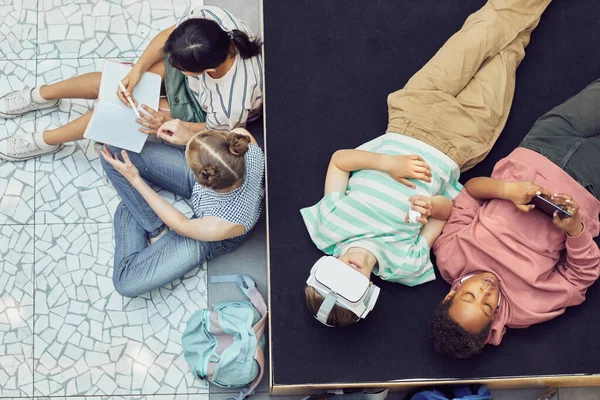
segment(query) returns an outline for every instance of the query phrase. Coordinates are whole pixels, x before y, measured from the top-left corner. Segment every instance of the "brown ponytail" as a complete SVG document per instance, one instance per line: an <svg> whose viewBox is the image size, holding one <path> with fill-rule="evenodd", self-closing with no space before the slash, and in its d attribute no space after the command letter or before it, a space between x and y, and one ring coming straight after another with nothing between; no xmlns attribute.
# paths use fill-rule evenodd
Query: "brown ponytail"
<svg viewBox="0 0 600 400"><path fill-rule="evenodd" d="M219 190L229 188L245 176L245 160L244 155L248 150L250 139L248 136L239 134L234 132L230 133L218 131L206 131L196 135L188 142L186 150L186 156L189 165L194 173L199 184L214 190Z"/></svg>
<svg viewBox="0 0 600 400"><path fill-rule="evenodd" d="M227 145L228 143L230 153L235 156L243 156L246 152L250 143L250 139L247 135L243 135L236 133L231 132L227 138Z"/></svg>

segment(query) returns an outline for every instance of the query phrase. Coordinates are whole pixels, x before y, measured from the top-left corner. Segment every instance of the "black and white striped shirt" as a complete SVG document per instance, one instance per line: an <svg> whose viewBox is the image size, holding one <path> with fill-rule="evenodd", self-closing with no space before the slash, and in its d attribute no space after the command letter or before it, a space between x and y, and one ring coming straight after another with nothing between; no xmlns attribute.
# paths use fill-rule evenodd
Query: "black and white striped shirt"
<svg viewBox="0 0 600 400"><path fill-rule="evenodd" d="M259 117L262 113L262 103L263 79L262 60L260 55L243 60L238 53L231 68L223 77L216 79L205 73L201 75L187 78L189 87L195 95L201 107L206 113L206 129L231 130L237 127L245 127L247 121L251 121ZM206 6L193 9L179 21L178 25L191 18L201 18L213 20L219 24L221 28L227 32L236 29L244 32L250 37L254 36L247 25L227 11L218 7Z"/></svg>

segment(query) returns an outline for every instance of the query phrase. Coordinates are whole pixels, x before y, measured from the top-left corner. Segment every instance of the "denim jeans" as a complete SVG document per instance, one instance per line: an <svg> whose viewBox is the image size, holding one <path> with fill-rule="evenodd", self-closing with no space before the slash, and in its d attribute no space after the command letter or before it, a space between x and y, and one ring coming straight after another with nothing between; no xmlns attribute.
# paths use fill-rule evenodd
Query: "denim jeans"
<svg viewBox="0 0 600 400"><path fill-rule="evenodd" d="M166 226L139 193L126 179L101 157L103 167L122 200L117 209L114 219L115 249L113 279L116 290L123 296L134 297L160 287L183 276L190 271L210 259L233 250L239 246L248 235L221 241L209 242L200 241L179 235L173 231L169 231L153 244L149 246L148 239L157 236ZM183 149L156 143L147 142L140 154L129 152L129 156L132 162L138 169L142 178L149 184L154 184L190 200L196 179L193 173L188 166ZM112 153L120 154L121 149L109 147Z"/></svg>
<svg viewBox="0 0 600 400"><path fill-rule="evenodd" d="M520 146L538 152L560 167L598 199L600 194L600 80L596 80L582 91L538 119L522 142Z"/></svg>

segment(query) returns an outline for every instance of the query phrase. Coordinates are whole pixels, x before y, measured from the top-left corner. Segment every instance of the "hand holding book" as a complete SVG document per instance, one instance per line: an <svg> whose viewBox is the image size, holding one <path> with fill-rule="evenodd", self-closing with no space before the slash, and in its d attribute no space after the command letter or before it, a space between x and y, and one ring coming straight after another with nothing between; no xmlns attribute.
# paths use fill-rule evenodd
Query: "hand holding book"
<svg viewBox="0 0 600 400"><path fill-rule="evenodd" d="M140 112L140 116L135 121L146 128L139 128L138 131L148 134L156 134L161 126L168 121L172 120L170 117L161 111L156 111L144 104L142 108L148 113Z"/></svg>
<svg viewBox="0 0 600 400"><path fill-rule="evenodd" d="M134 109L138 104L132 93L134 89L137 85L141 79L142 73L138 71L135 65L128 74L120 81L119 86L120 86L117 90L117 95L122 102L128 107L132 108L131 103L132 101ZM131 100L131 102L129 101L128 96Z"/></svg>

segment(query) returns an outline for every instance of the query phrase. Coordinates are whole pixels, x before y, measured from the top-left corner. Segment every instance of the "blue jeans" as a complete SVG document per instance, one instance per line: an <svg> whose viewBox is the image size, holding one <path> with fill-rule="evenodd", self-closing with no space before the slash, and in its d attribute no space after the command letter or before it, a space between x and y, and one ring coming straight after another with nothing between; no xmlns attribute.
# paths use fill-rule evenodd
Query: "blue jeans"
<svg viewBox="0 0 600 400"><path fill-rule="evenodd" d="M124 177L101 157L102 166L122 200L118 207L114 217L115 250L113 280L117 292L124 296L134 297L160 287L183 276L190 271L210 259L233 250L239 246L248 235L221 241L209 242L200 241L179 235L173 231L169 231L153 244L149 245L148 238L157 236L166 226L139 193ZM138 169L142 178L149 184L155 184L187 199L191 198L194 185L196 181L195 176L188 166L183 149L157 143L147 142L140 154L129 152L129 156L132 162ZM112 153L120 154L121 149L109 147Z"/></svg>

